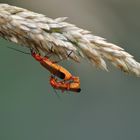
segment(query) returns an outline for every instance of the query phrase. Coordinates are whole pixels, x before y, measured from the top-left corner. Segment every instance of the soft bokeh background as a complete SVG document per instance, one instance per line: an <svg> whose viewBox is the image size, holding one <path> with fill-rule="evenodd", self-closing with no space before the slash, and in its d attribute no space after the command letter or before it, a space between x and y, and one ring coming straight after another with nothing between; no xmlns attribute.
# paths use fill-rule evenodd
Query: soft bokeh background
<svg viewBox="0 0 140 140"><path fill-rule="evenodd" d="M84 62L77 64L73 62L63 62L62 65L69 69L74 75L79 75L81 79L81 84L82 92L78 94L71 93L67 94L59 92L60 98L56 96L48 81L49 73L44 69L30 56L19 53L6 48L6 46L13 46L19 49L19 46L0 39L0 139L3 140L86 140L84 139L93 140L140 140L140 79L133 76L129 76L112 67L111 68L109 73L97 69ZM135 0L131 1L127 0L49 0L41 0L37 1L33 0L0 0L1 3L6 3L18 6L42 13L50 17L54 18L62 16L67 16L69 17L68 21L75 24L80 27L90 30L97 35L107 38L111 42L123 47L129 52L134 55L137 60L140 61L140 0Z"/></svg>

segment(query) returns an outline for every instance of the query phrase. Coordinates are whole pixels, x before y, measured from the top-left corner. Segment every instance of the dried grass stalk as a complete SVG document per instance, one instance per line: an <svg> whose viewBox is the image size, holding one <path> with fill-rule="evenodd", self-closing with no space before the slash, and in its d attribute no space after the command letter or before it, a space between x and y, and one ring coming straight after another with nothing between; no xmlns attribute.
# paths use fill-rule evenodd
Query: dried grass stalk
<svg viewBox="0 0 140 140"><path fill-rule="evenodd" d="M43 55L47 53L52 51L52 53L57 55L62 58L66 58L68 54L72 51L70 58L76 61L79 61L81 57L85 57L93 64L103 69L107 70L107 68L105 60L109 60L115 66L125 72L135 74L136 76L140 76L140 63L136 62L133 58L133 56L126 52L120 47L114 44L108 42L103 38L94 35L89 31L79 28L72 24L65 22L66 17L56 18L58 19L53 19L49 18L44 15L40 14L21 8L13 6L6 4L0 4L0 36L6 39L11 41L33 49L38 52L39 52Z"/></svg>

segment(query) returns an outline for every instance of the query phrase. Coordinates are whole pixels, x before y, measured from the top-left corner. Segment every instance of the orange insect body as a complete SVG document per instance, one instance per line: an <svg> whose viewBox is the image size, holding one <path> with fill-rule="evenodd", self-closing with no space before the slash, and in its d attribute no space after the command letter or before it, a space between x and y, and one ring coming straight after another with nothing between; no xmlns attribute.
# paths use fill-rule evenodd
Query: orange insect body
<svg viewBox="0 0 140 140"><path fill-rule="evenodd" d="M38 54L34 52L31 52L32 56L38 61L40 62L40 64L48 70L54 75L62 79L63 79L63 81L59 81L55 78L51 76L50 81L51 86L56 89L59 89L63 91L66 90L70 91L79 92L81 91L80 86L80 82L79 77L76 77L71 74L71 73L61 66L55 63L54 63L46 57L43 57Z"/></svg>
<svg viewBox="0 0 140 140"><path fill-rule="evenodd" d="M38 54L37 54L33 52L31 53L34 58L38 61L40 62L40 64L48 70L54 75L55 75L60 78L64 80L68 80L72 77L71 73L69 73L66 69L59 65L55 63L54 63L46 57L43 57Z"/></svg>
<svg viewBox="0 0 140 140"><path fill-rule="evenodd" d="M76 92L80 92L81 91L80 86L80 82L79 77L73 77L74 80L71 82L57 81L57 79L53 77L50 78L50 83L53 88L62 90L62 91L66 90Z"/></svg>

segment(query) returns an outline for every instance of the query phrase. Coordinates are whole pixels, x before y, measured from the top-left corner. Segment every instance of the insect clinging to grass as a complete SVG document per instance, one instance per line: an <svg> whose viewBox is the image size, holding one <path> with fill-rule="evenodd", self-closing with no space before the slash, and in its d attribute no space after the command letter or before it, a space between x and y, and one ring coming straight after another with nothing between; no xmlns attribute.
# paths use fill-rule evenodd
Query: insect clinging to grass
<svg viewBox="0 0 140 140"><path fill-rule="evenodd" d="M19 7L13 6L6 4L0 4L0 36L8 40L29 48L33 50L32 56L44 66L48 70L54 75L64 80L60 81L55 77L51 76L50 83L54 88L63 90L80 91L80 82L79 77L74 76L67 70L57 64L52 62L51 60L46 57L48 53L53 56L57 56L61 59L73 60L76 62L80 62L80 58L84 58L94 65L104 70L109 71L106 64L106 60L113 64L114 66L127 73L137 75L139 78L140 74L140 64L133 57L133 56L128 53L122 48L114 44L107 42L104 38L94 35L89 31L80 28L72 24L65 22L66 18L64 17L53 19L46 17L45 15L36 13ZM64 79L69 76L71 78ZM66 76L63 78L61 77Z"/></svg>
<svg viewBox="0 0 140 140"><path fill-rule="evenodd" d="M79 77L77 77L73 76L70 72L63 67L57 64L57 62L55 61L50 60L48 56L46 56L42 57L42 56L34 52L34 50L30 49L30 53L22 51L18 49L10 47L7 46L7 48L20 52L26 54L31 54L31 55L36 61L40 62L41 65L45 68L51 73L50 80L50 84L54 89L58 89L62 91L62 92L64 91L68 91L79 92L81 91L80 86L80 82ZM63 79L61 81L56 78L57 76L59 79Z"/></svg>
<svg viewBox="0 0 140 140"><path fill-rule="evenodd" d="M31 50L31 54L35 59L35 60L39 61L42 66L44 67L52 74L50 78L50 82L51 86L55 89L59 89L63 91L68 90L68 91L79 92L81 91L80 86L80 82L79 77L76 77L71 74L71 73L61 66L56 63L57 62L52 62L47 56L43 57L36 53ZM58 79L54 76L56 76L61 79L62 79L62 81L58 81Z"/></svg>

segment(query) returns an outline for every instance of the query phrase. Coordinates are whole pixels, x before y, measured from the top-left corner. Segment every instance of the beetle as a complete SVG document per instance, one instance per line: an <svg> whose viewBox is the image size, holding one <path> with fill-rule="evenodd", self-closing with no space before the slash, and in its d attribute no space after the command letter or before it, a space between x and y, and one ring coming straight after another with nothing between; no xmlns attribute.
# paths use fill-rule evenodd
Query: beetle
<svg viewBox="0 0 140 140"><path fill-rule="evenodd" d="M32 50L31 49L31 54L35 60L36 60L44 67L52 74L50 78L50 85L55 89L59 89L63 91L68 91L79 92L81 91L80 86L80 81L79 77L74 76L67 70L63 67L59 65L55 62L53 62L46 56L41 56L40 54L36 53ZM58 79L54 76L56 76L61 79L62 79L62 81L58 81Z"/></svg>

